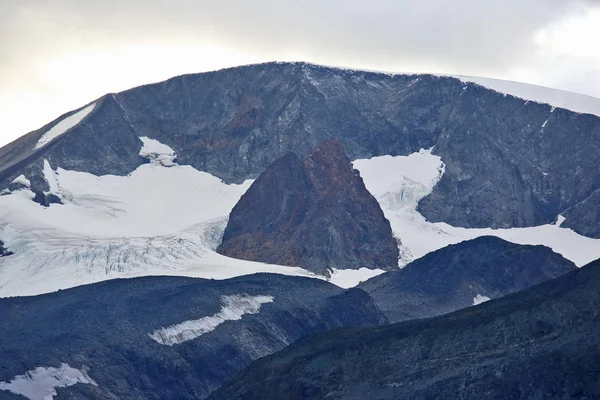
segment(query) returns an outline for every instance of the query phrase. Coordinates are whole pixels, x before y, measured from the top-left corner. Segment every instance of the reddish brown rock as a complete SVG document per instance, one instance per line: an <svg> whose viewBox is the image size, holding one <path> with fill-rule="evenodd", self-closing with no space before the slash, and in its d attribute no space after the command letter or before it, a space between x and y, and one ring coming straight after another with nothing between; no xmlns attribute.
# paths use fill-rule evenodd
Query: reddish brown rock
<svg viewBox="0 0 600 400"><path fill-rule="evenodd" d="M358 171L354 170L340 143L334 139L321 145L303 160L293 153L289 153L276 161L261 174L233 209L218 252L231 257L261 262L301 267L328 276L330 268L353 269L363 268L392 270L397 268L398 249L389 224L376 200L366 189Z"/></svg>

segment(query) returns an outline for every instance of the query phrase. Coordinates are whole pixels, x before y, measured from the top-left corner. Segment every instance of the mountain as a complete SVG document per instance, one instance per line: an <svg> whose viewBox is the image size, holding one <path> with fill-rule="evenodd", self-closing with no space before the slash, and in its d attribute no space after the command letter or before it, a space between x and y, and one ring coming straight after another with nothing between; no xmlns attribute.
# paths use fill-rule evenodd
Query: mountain
<svg viewBox="0 0 600 400"><path fill-rule="evenodd" d="M580 266L600 257L600 239L598 213L600 118L517 98L457 78L428 75L399 75L338 69L302 63L270 63L184 76L106 96L66 115L0 149L0 237L15 255L0 259L0 296L37 294L113 278L152 275L178 275L223 279L261 271L327 278L302 268L233 259L216 253L234 206L256 178L274 162L292 151L301 161L323 143L336 136L371 194L377 199L400 246L401 266L447 245L485 235L495 235L518 244L545 244ZM329 280L348 288L384 270L363 268L359 270L334 269Z"/></svg>
<svg viewBox="0 0 600 400"><path fill-rule="evenodd" d="M596 167L600 158L600 118L513 97L450 77L427 75L395 75L337 69L301 63L268 63L180 77L106 96L8 145L0 151L0 188L6 188L23 173L36 191L49 191L42 173L44 158L53 166L100 175L126 175L142 164L140 136L155 139L175 149L179 163L236 183L258 176L271 163L291 151L302 157L330 138L337 136L352 160L383 155L406 155L430 147L446 164L445 174L429 196L421 201L420 210L427 219L465 227L520 227L552 223L560 213L569 212L564 226L593 237L600 237L598 220L583 217L599 207L596 193L600 186L600 174Z"/></svg>
<svg viewBox="0 0 600 400"><path fill-rule="evenodd" d="M548 280L561 276L576 269L575 265L545 246L527 246L514 244L495 237L484 236L472 240L449 246L431 253L409 264L401 270L385 273L360 284L358 287L369 293L377 305L386 315L391 322L398 322L406 320L431 317L444 314L525 289Z"/></svg>
<svg viewBox="0 0 600 400"><path fill-rule="evenodd" d="M306 335L342 326L382 324L387 321L366 293L358 289L344 290L321 280L277 275L261 274L221 281L174 277L151 277L109 281L39 296L0 299L0 398L14 394L23 394L30 399L42 399L54 390L59 393L54 399L202 399L251 361L272 353Z"/></svg>
<svg viewBox="0 0 600 400"><path fill-rule="evenodd" d="M275 354L257 361L212 395L210 399L289 399L312 398L345 399L431 399L435 398L488 399L594 399L600 397L600 340L597 334L600 324L600 260L566 275L521 292L436 318L409 321L380 327L335 330L303 339Z"/></svg>
<svg viewBox="0 0 600 400"><path fill-rule="evenodd" d="M367 190L358 172L352 168L343 148L337 140L333 139L318 147L302 161L292 152L277 160L258 177L232 210L218 252L226 256L274 264L297 266L327 276L332 268L345 269L358 269L362 268L390 270L398 268L398 248L389 223L385 218L377 201Z"/></svg>

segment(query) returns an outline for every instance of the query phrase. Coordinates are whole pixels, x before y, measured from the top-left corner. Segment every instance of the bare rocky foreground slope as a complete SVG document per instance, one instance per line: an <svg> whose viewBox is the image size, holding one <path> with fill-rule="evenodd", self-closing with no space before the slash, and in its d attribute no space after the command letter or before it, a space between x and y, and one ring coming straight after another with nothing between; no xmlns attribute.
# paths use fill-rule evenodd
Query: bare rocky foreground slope
<svg viewBox="0 0 600 400"><path fill-rule="evenodd" d="M253 360L272 353L309 334L342 326L382 324L387 321L365 292L355 289L346 291L321 280L265 274L220 281L170 277L152 277L110 281L34 297L0 299L0 400L12 395L34 392L35 396L12 396L16 398L42 399L59 385L61 379L47 379L43 373L25 380L17 378L40 368L47 371L65 364L77 371L85 372L95 384L83 383L57 391L72 393L54 398L99 399L202 399Z"/></svg>
<svg viewBox="0 0 600 400"><path fill-rule="evenodd" d="M446 399L450 398L473 399L595 399L600 397L600 337L596 334L600 328L600 260L581 269L535 287L467 309L432 319L416 320L380 327L337 330L301 340L278 353L257 361L209 398L214 399L385 399Z"/></svg>

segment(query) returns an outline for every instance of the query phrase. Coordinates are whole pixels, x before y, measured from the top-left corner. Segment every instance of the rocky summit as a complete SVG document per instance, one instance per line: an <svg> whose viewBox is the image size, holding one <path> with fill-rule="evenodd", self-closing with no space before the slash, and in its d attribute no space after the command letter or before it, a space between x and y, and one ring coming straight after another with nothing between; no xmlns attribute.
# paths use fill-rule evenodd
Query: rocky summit
<svg viewBox="0 0 600 400"><path fill-rule="evenodd" d="M392 234L390 223L385 217L377 201L367 190L358 172L354 170L342 146L335 138L318 147L303 160L293 153L289 153L276 161L262 173L240 200L232 211L218 252L231 257L280 265L298 266L320 274L328 275L331 269L354 269L365 268L390 270L398 267L398 245Z"/></svg>

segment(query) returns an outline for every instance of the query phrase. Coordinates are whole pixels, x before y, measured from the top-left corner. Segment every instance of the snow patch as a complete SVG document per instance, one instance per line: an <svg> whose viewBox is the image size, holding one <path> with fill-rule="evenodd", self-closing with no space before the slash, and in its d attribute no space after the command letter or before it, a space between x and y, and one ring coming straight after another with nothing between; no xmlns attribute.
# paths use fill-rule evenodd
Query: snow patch
<svg viewBox="0 0 600 400"><path fill-rule="evenodd" d="M30 187L31 183L29 179L28 179L23 175L19 175L18 177L14 179L11 183L18 184L20 184L26 187Z"/></svg>
<svg viewBox="0 0 600 400"><path fill-rule="evenodd" d="M211 332L217 327L226 321L233 321L240 320L245 314L257 314L263 304L270 303L275 299L271 296L250 296L247 294L237 294L239 295L222 296L221 301L222 307L219 313L195 320L191 320L175 325L160 329L154 332L149 334L151 338L162 345L171 346L192 340L206 333Z"/></svg>
<svg viewBox="0 0 600 400"><path fill-rule="evenodd" d="M138 154L144 158L149 159L152 163L156 165L160 165L168 167L175 165L176 154L174 150L168 146L162 143L157 140L146 137L140 137L141 142L142 140L143 146Z"/></svg>
<svg viewBox="0 0 600 400"><path fill-rule="evenodd" d="M345 289L353 287L373 277L377 276L386 272L386 271L379 269L375 269L361 268L357 270L347 269L336 269L334 268L331 273L331 276L328 280L329 282L334 284L337 286Z"/></svg>
<svg viewBox="0 0 600 400"><path fill-rule="evenodd" d="M356 160L353 164L359 171L366 187L378 201L391 225L394 236L400 240L403 250L400 265L404 265L429 253L452 244L486 235L492 235L517 244L544 245L551 248L580 267L600 257L600 239L593 239L580 235L569 229L565 229L556 224L549 224L535 227L502 229L493 229L489 228L473 229L456 227L443 223L433 223L428 221L416 210L419 200L430 193L443 174L445 167L440 157L434 155L427 149L407 156L385 156L362 160Z"/></svg>
<svg viewBox="0 0 600 400"><path fill-rule="evenodd" d="M44 163L43 170L44 176L49 186L49 190L46 194L50 193L55 194L59 194L59 186L58 179L55 172L52 168L50 164L47 159L44 159Z"/></svg>
<svg viewBox="0 0 600 400"><path fill-rule="evenodd" d="M59 368L49 367L50 368L39 367L22 375L17 376L8 382L0 382L0 390L10 391L14 394L23 396L31 400L51 400L57 395L56 388L60 388L72 386L78 383L89 384L98 386L85 370L79 370L71 367L67 364L63 363Z"/></svg>
<svg viewBox="0 0 600 400"><path fill-rule="evenodd" d="M41 148L63 134L80 123L95 107L95 103L84 108L72 115L65 118L59 122L51 128L45 133L42 136L38 141L35 147L35 149Z"/></svg>
<svg viewBox="0 0 600 400"><path fill-rule="evenodd" d="M485 302L491 300L489 297L478 294L473 300L473 305L477 305Z"/></svg>

